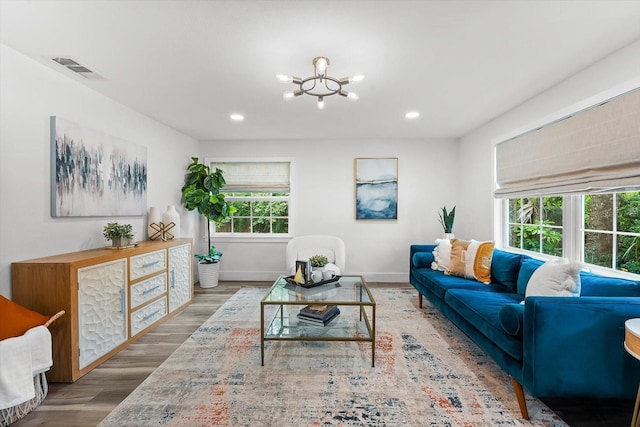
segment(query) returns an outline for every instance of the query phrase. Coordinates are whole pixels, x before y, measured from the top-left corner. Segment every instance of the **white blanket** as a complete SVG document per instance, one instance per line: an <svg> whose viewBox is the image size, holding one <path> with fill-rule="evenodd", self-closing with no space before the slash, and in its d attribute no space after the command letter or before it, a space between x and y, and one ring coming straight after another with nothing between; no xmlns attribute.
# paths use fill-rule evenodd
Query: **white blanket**
<svg viewBox="0 0 640 427"><path fill-rule="evenodd" d="M0 410L8 408L27 401L35 397L33 378L34 374L48 370L52 363L51 335L48 329L42 325L31 329L21 336L0 341Z"/></svg>

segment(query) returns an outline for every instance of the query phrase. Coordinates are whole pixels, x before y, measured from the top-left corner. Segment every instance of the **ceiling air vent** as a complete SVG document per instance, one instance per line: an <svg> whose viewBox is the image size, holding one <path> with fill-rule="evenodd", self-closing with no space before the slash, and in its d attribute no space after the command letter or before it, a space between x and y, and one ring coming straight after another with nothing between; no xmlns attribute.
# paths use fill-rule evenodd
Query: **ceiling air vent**
<svg viewBox="0 0 640 427"><path fill-rule="evenodd" d="M103 80L104 78L91 70L72 59L67 57L55 57L51 59L57 63L61 65L75 73L85 78L93 80Z"/></svg>

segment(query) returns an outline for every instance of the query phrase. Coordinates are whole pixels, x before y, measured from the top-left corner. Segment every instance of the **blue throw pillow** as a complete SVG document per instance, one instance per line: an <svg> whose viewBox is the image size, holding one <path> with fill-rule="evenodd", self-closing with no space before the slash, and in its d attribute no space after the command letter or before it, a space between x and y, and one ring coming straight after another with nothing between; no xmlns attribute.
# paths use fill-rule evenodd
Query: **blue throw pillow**
<svg viewBox="0 0 640 427"><path fill-rule="evenodd" d="M414 267L419 268L423 267L427 267L431 268L431 265L434 259L433 253L429 252L418 252L413 255L412 263Z"/></svg>
<svg viewBox="0 0 640 427"><path fill-rule="evenodd" d="M518 275L517 282L517 293L524 297L526 293L526 288L530 278L535 270L545 263L543 261L532 258L526 258L522 261Z"/></svg>
<svg viewBox="0 0 640 427"><path fill-rule="evenodd" d="M581 293L582 296L605 296L628 297L640 297L640 282L619 278L608 277L584 271L580 272L582 290Z"/></svg>
<svg viewBox="0 0 640 427"><path fill-rule="evenodd" d="M515 291L516 290L518 273L523 255L508 252L497 249L494 249L491 264L491 279L492 283L498 284L506 286Z"/></svg>
<svg viewBox="0 0 640 427"><path fill-rule="evenodd" d="M524 314L525 305L523 304L506 304L499 310L499 319L502 326L506 333L513 336L523 336Z"/></svg>

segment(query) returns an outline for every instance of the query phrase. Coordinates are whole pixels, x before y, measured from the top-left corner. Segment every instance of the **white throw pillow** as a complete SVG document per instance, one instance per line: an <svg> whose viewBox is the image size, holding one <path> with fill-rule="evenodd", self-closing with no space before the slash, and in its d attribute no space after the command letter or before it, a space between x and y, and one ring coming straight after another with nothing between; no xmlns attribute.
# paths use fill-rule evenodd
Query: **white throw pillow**
<svg viewBox="0 0 640 427"><path fill-rule="evenodd" d="M525 297L534 296L580 296L581 289L580 274L581 265L576 262L563 263L561 264L553 262L547 262L534 271L528 282L525 293Z"/></svg>
<svg viewBox="0 0 640 427"><path fill-rule="evenodd" d="M436 239L437 245L433 252L434 258L435 260L432 264L432 269L435 270L445 271L449 268L451 256L451 241L448 239Z"/></svg>

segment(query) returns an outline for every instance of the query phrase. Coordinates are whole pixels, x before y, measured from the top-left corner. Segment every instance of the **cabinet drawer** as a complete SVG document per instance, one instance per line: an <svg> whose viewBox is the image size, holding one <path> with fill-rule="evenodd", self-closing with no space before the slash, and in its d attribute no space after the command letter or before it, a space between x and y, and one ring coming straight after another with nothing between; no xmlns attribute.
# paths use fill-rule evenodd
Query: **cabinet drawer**
<svg viewBox="0 0 640 427"><path fill-rule="evenodd" d="M161 298L153 303L131 313L131 336L134 336L146 328L162 318L167 314L167 305L166 298Z"/></svg>
<svg viewBox="0 0 640 427"><path fill-rule="evenodd" d="M166 272L157 276L150 278L131 286L130 295L131 298L130 307L135 308L143 303L152 299L161 294L165 293L167 289L167 277Z"/></svg>
<svg viewBox="0 0 640 427"><path fill-rule="evenodd" d="M161 250L140 255L134 256L130 258L130 280L132 281L144 276L164 270L166 267L166 250Z"/></svg>

